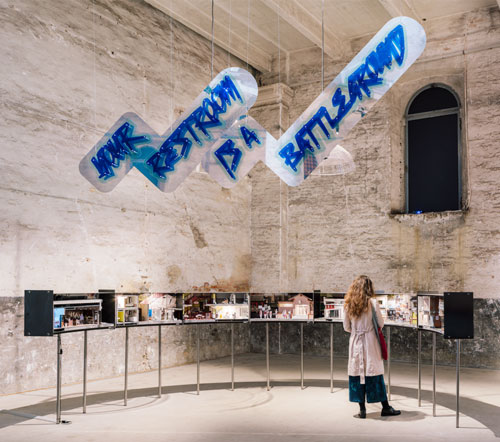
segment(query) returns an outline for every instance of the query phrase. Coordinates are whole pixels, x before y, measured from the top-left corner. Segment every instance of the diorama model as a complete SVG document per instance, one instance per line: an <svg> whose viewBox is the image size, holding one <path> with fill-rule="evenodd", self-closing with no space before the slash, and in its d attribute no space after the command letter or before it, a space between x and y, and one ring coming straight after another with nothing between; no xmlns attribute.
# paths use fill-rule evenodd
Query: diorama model
<svg viewBox="0 0 500 442"><path fill-rule="evenodd" d="M116 320L117 324L134 323L139 322L139 294L116 294L116 308L117 316Z"/></svg>
<svg viewBox="0 0 500 442"><path fill-rule="evenodd" d="M418 293L418 324L419 328L428 328L443 329L444 325L444 299L443 294L435 293Z"/></svg>
<svg viewBox="0 0 500 442"><path fill-rule="evenodd" d="M412 296L411 294L377 294L376 297L381 312L384 320L388 324L395 323L400 324L417 325L417 301L416 296Z"/></svg>
<svg viewBox="0 0 500 442"><path fill-rule="evenodd" d="M152 294L145 294L140 296L140 321L165 321L170 322L172 321L181 322L182 320L180 312L183 309L177 306L177 297L174 295L159 293ZM176 315L178 311L180 315Z"/></svg>
<svg viewBox="0 0 500 442"><path fill-rule="evenodd" d="M102 299L90 299L86 296L85 299L64 299L54 300L53 305L53 329L66 329L76 327L100 326L101 322Z"/></svg>
<svg viewBox="0 0 500 442"><path fill-rule="evenodd" d="M210 306L212 319L223 320L245 320L249 319L249 307L248 294L244 293L219 293L217 294L212 294L212 303Z"/></svg>
<svg viewBox="0 0 500 442"><path fill-rule="evenodd" d="M183 315L184 319L188 321L203 320L212 320L212 312L210 307L212 303L212 297L210 293L200 293L190 294L186 293L182 295L184 300L183 309Z"/></svg>
<svg viewBox="0 0 500 442"><path fill-rule="evenodd" d="M344 318L344 299L338 298L330 298L326 297L323 299L324 309L324 318L332 320L334 319L343 320Z"/></svg>
<svg viewBox="0 0 500 442"><path fill-rule="evenodd" d="M281 319L313 319L313 303L312 299L307 296L303 294L298 294L283 301L278 301L278 310L276 318Z"/></svg>
<svg viewBox="0 0 500 442"><path fill-rule="evenodd" d="M259 294L251 293L250 296L250 317L254 319L272 319L277 317L278 307L278 302L279 294Z"/></svg>

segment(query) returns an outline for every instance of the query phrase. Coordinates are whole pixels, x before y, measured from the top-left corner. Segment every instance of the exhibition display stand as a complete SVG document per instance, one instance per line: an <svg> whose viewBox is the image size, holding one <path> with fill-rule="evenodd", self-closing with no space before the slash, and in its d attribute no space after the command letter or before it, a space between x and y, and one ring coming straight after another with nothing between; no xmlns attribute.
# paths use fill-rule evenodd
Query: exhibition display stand
<svg viewBox="0 0 500 442"><path fill-rule="evenodd" d="M315 317L311 310L317 292L310 299L310 304L306 295L294 295L291 299L301 299L294 307L299 313L295 319L290 311L283 310L280 314L276 308L275 318L268 312L262 317L265 307L259 307L259 318L251 317L250 310L247 318L221 319L198 319L172 318L165 320L148 320L117 323L120 317L117 312L128 308L137 310L136 305L117 309L116 302L119 296L111 291L102 291L97 294L82 295L78 294L55 295L52 291L25 291L25 336L57 336L56 420L58 424L67 422L61 420L61 394L62 382L61 377L62 353L61 334L83 331L83 383L82 410L86 414L87 404L87 357L88 331L121 328L125 328L124 368L124 405L127 406L128 386L129 333L130 327L158 327L158 397L162 397L162 326L171 326L194 325L196 329L196 358L197 368L196 393L200 394L201 377L200 354L200 327L204 324L230 323L231 392L235 390L234 349L234 323L265 323L266 383L267 390L271 389L270 344L269 323L297 323L300 329L300 388L305 389L304 358L304 324L321 324L330 323L329 335L330 347L330 392L333 393L334 381L334 323L341 323L344 319L326 317L331 313L323 311L324 317ZM410 328L417 331L417 360L418 382L417 396L418 406L421 407L422 363L422 333L427 332L432 333L432 394L433 416L436 416L436 335L441 335L446 339L456 339L456 426L459 427L460 391L460 347L461 339L473 339L473 294L469 292L447 292L439 294L419 293L417 302L418 310L417 324L386 320L385 325L388 354L387 365L387 390L389 401L391 397L391 331L393 327ZM423 326L419 324L419 316L425 317L427 304L435 305L441 315L435 314L430 327L427 321ZM216 306L220 316L225 305L230 310L235 304L206 304L203 308ZM290 300L279 301L288 308L293 304ZM68 317L75 318L76 324L70 321L68 326ZM84 324L86 318L90 318L91 324ZM252 295L246 301L250 307ZM425 305L420 309L420 297ZM319 303L315 302L314 306L317 311ZM97 311L96 305L102 310Z"/></svg>

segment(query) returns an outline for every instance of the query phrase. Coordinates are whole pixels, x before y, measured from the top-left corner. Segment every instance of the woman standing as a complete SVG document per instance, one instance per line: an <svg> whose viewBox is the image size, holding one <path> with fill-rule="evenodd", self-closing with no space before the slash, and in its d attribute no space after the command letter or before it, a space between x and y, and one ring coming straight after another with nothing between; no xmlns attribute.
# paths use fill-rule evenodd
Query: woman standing
<svg viewBox="0 0 500 442"><path fill-rule="evenodd" d="M360 275L352 283L345 297L345 304L344 327L345 331L351 333L349 344L349 360L348 364L349 386L349 401L359 403L360 409L359 418L366 418L365 396L368 403L381 402L383 406L381 416L393 416L401 414L400 410L396 410L389 405L387 398L384 379L384 366L380 346L373 323L372 309L375 309L378 326L383 327L383 319L376 301L372 300L374 293L372 281L366 275Z"/></svg>

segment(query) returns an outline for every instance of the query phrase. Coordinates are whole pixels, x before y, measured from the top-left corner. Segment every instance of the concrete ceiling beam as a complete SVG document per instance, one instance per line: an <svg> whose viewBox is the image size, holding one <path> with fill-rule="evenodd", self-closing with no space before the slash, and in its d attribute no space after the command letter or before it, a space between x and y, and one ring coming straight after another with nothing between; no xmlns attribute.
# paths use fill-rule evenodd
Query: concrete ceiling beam
<svg viewBox="0 0 500 442"><path fill-rule="evenodd" d="M422 20L411 5L405 0L377 0L389 14L392 17L402 16L406 16L414 19L421 22Z"/></svg>
<svg viewBox="0 0 500 442"><path fill-rule="evenodd" d="M287 22L306 38L316 45L321 48L322 44L321 17L315 17L304 7L296 0L261 0L262 3L278 14L281 18ZM346 48L350 50L350 45L349 41L343 40L328 29L328 24L325 20L324 33L325 51L333 60L345 59L347 55Z"/></svg>
<svg viewBox="0 0 500 442"><path fill-rule="evenodd" d="M187 2L172 2L168 0L146 0L146 2L173 18L208 40L211 41L212 37L211 32L211 11L203 11ZM272 56L246 40L236 33L231 33L231 45L216 36L219 35L227 34L227 29L223 28L218 29L221 25L215 21L214 30L214 44L224 49L244 61L248 60L248 64L262 72L270 72L272 65Z"/></svg>

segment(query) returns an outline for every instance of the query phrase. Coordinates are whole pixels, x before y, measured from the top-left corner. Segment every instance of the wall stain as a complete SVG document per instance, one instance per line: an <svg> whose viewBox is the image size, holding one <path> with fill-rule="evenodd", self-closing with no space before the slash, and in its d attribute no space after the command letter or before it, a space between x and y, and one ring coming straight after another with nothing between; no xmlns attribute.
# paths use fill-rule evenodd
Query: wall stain
<svg viewBox="0 0 500 442"><path fill-rule="evenodd" d="M203 248L208 247L208 244L205 239L203 234L199 229L191 220L189 224L189 225L192 232L196 247L199 248Z"/></svg>
<svg viewBox="0 0 500 442"><path fill-rule="evenodd" d="M181 269L176 265L170 265L167 269L167 275L169 279L169 283L171 284L175 284L178 280L180 277L182 273Z"/></svg>

